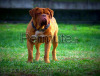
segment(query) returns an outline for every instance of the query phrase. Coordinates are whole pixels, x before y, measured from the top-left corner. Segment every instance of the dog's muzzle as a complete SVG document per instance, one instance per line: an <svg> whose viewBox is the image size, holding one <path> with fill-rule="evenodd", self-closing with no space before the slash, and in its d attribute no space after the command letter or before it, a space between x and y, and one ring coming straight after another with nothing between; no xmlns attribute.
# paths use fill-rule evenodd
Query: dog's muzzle
<svg viewBox="0 0 100 76"><path fill-rule="evenodd" d="M46 25L47 25L47 20L48 19L44 18L41 23L41 26Z"/></svg>

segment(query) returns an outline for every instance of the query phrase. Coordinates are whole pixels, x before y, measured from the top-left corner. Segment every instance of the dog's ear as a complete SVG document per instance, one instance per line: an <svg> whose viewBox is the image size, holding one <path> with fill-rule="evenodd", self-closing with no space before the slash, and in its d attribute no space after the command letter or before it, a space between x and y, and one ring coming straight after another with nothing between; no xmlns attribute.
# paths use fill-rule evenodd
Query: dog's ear
<svg viewBox="0 0 100 76"><path fill-rule="evenodd" d="M29 10L29 12L30 16L35 18L35 12L38 8L37 6L36 8Z"/></svg>
<svg viewBox="0 0 100 76"><path fill-rule="evenodd" d="M29 13L31 17L34 17L35 13L34 9L30 9L32 10L29 10Z"/></svg>
<svg viewBox="0 0 100 76"><path fill-rule="evenodd" d="M54 11L48 8L47 8L50 13L50 18L52 18L54 14Z"/></svg>

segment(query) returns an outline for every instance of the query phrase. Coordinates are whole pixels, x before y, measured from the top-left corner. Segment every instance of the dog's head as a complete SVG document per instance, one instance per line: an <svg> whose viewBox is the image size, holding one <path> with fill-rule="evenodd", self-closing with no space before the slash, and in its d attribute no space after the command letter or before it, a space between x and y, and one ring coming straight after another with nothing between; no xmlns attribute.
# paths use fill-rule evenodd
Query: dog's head
<svg viewBox="0 0 100 76"><path fill-rule="evenodd" d="M29 13L33 19L35 21L36 25L42 26L46 25L45 26L49 24L50 22L50 18L52 18L54 13L53 10L52 10L48 8L42 8L36 7L36 8L29 10Z"/></svg>

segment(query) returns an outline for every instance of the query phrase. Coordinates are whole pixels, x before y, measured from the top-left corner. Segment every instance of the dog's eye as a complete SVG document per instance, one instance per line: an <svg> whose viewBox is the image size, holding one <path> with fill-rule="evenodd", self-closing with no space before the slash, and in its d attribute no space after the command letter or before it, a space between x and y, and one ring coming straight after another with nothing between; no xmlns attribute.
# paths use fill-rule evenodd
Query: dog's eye
<svg viewBox="0 0 100 76"><path fill-rule="evenodd" d="M40 15L42 13L37 13L37 15Z"/></svg>
<svg viewBox="0 0 100 76"><path fill-rule="evenodd" d="M49 15L49 13L45 13L48 15Z"/></svg>

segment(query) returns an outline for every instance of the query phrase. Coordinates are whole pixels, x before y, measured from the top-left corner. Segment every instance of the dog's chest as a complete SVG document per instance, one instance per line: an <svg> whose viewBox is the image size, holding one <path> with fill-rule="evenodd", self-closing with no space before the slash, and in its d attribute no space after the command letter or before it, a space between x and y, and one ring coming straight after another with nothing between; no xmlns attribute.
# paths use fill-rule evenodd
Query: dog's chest
<svg viewBox="0 0 100 76"><path fill-rule="evenodd" d="M43 35L45 35L43 33L45 32L40 31L36 31L35 34L36 36Z"/></svg>
<svg viewBox="0 0 100 76"><path fill-rule="evenodd" d="M50 41L51 37L50 37L46 35L44 35L44 32L40 31L36 31L34 36L33 34L32 36L34 44L35 42L42 43Z"/></svg>

